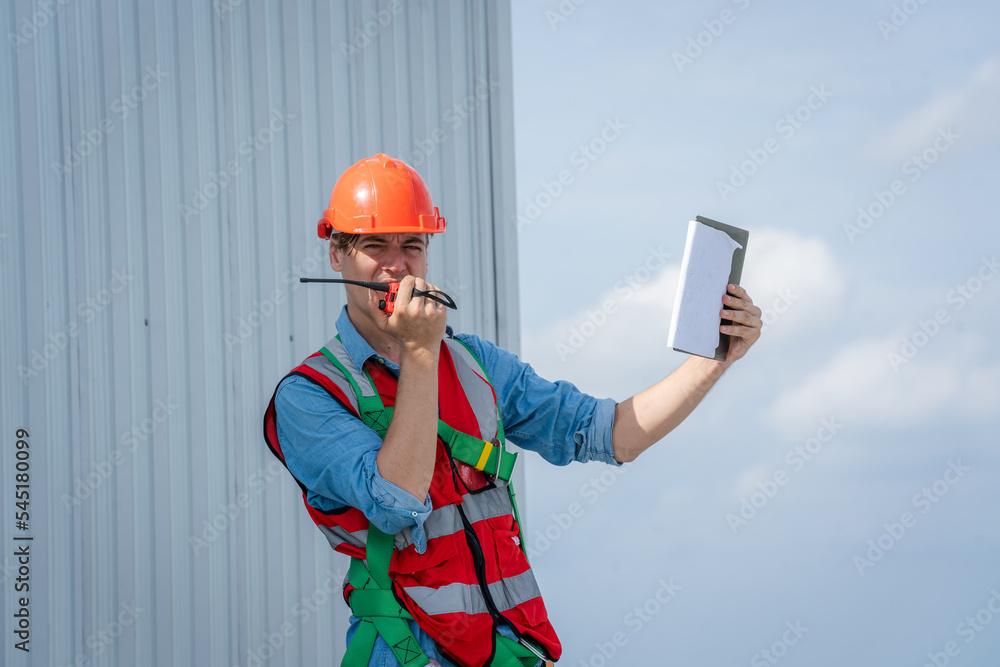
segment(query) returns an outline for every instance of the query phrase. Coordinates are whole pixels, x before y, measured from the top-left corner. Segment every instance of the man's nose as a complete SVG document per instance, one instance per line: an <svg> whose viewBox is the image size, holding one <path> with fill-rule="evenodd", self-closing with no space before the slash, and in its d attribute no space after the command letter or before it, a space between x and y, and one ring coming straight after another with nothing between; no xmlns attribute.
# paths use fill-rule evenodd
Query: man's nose
<svg viewBox="0 0 1000 667"><path fill-rule="evenodd" d="M390 270L396 272L402 271L405 266L405 255L401 246L390 246L383 255L382 262L383 269Z"/></svg>

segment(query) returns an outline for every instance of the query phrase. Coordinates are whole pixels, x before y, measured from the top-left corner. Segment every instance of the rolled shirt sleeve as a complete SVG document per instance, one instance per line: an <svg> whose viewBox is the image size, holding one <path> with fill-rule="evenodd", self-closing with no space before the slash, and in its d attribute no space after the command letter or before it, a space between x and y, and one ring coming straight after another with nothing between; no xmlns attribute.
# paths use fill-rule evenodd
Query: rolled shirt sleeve
<svg viewBox="0 0 1000 667"><path fill-rule="evenodd" d="M599 461L613 465L622 465L614 459L612 432L616 402L611 398L599 399L584 393L568 381L551 382L537 375L532 367L510 352L470 334L457 334L456 338L467 345L481 362L496 392L506 436L523 449L535 451L552 464L566 465L573 461Z"/></svg>
<svg viewBox="0 0 1000 667"><path fill-rule="evenodd" d="M392 536L408 528L418 553L426 551L426 537L423 524L432 509L429 495L422 502L408 492L382 477L376 459L383 440L317 384L299 376L290 376L280 384L275 396L276 426L286 464L292 475L307 488L307 501L322 512L346 506L357 508L379 529Z"/></svg>

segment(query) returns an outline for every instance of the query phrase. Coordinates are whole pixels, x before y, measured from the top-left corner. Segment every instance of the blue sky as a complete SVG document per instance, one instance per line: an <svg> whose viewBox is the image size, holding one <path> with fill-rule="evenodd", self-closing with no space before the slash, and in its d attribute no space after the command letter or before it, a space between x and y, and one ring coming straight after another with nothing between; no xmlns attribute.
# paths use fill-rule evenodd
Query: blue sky
<svg viewBox="0 0 1000 667"><path fill-rule="evenodd" d="M592 394L625 399L668 373L686 358L665 346L687 220L701 214L751 230L743 284L768 315L768 328L750 355L732 368L690 419L618 476L597 465L554 468L532 457L527 466L528 539L550 611L565 645L565 664L923 665L943 655L956 666L990 665L1000 651L1000 612L1000 454L1000 355L995 344L1000 304L997 155L1000 144L1000 8L983 2L934 3L634 2L513 2L514 78L523 355L544 377L568 379ZM746 523L733 522L745 500L760 505ZM869 541L890 546L867 567ZM873 217L858 225L859 207Z"/></svg>

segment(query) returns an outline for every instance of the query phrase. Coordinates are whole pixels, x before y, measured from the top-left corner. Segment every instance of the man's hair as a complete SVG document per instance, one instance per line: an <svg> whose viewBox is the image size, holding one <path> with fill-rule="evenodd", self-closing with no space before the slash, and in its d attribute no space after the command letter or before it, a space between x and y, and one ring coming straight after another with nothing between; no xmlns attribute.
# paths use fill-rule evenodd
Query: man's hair
<svg viewBox="0 0 1000 667"><path fill-rule="evenodd" d="M347 253L354 247L363 235L361 234L339 233L333 233L330 238L330 242L331 248ZM432 237L431 234L425 234L427 245Z"/></svg>
<svg viewBox="0 0 1000 667"><path fill-rule="evenodd" d="M360 234L338 233L331 234L330 240L331 248L347 253L355 246L361 236Z"/></svg>

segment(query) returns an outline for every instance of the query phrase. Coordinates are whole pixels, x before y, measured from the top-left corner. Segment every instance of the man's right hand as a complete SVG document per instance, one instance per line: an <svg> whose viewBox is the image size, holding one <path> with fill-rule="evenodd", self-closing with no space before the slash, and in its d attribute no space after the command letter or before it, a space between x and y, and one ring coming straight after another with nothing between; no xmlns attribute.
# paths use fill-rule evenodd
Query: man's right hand
<svg viewBox="0 0 1000 667"><path fill-rule="evenodd" d="M423 291L437 288L425 282L422 278L407 276L401 280L392 315L388 315L378 309L378 301L384 294L371 290L369 296L369 309L374 313L376 325L386 333L399 341L402 353L423 349L436 353L444 336L447 322L447 311L445 306L435 300L413 295L414 289Z"/></svg>

